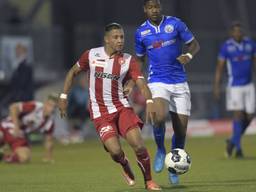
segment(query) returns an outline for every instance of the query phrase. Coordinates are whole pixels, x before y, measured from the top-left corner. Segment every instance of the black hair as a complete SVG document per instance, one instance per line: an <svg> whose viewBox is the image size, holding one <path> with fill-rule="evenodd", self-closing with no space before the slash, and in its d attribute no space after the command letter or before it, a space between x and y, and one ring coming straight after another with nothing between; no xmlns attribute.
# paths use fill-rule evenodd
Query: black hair
<svg viewBox="0 0 256 192"><path fill-rule="evenodd" d="M150 1L152 0L144 0L143 4L144 6ZM160 3L160 0L159 1Z"/></svg>
<svg viewBox="0 0 256 192"><path fill-rule="evenodd" d="M239 27L242 28L242 25L240 21L233 21L232 23L231 21L230 28L232 31L235 27Z"/></svg>
<svg viewBox="0 0 256 192"><path fill-rule="evenodd" d="M116 23L111 23L105 26L105 31L104 29L105 33L106 33L114 29L122 29L122 26L120 24Z"/></svg>

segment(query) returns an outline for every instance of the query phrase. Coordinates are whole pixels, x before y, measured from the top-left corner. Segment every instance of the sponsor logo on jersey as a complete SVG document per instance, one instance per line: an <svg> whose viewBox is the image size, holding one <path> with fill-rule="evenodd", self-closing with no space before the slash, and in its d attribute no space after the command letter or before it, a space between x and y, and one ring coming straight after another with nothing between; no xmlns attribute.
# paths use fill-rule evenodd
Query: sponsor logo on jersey
<svg viewBox="0 0 256 192"><path fill-rule="evenodd" d="M161 40L159 41L155 41L152 46L154 47L152 48L161 48L163 43L163 41Z"/></svg>
<svg viewBox="0 0 256 192"><path fill-rule="evenodd" d="M168 24L168 25L165 26L164 31L167 33L171 33L175 30L174 29L173 25Z"/></svg>
<svg viewBox="0 0 256 192"><path fill-rule="evenodd" d="M165 47L171 45L176 42L176 39L171 39L173 40L163 41L162 40L153 42L153 44L147 47L147 49L158 48Z"/></svg>
<svg viewBox="0 0 256 192"><path fill-rule="evenodd" d="M141 32L141 36L145 36L151 34L151 30L149 29Z"/></svg>
<svg viewBox="0 0 256 192"><path fill-rule="evenodd" d="M104 78L113 80L118 81L120 77L120 76L115 75L107 73L101 72L97 72L97 70L94 74L95 78L103 78L104 80Z"/></svg>
<svg viewBox="0 0 256 192"><path fill-rule="evenodd" d="M95 53L95 57L100 57L100 53Z"/></svg>

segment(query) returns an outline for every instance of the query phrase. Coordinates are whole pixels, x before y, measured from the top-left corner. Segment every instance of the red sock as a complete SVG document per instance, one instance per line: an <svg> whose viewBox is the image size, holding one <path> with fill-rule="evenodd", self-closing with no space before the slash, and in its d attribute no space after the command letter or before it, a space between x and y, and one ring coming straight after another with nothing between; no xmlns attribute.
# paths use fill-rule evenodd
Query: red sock
<svg viewBox="0 0 256 192"><path fill-rule="evenodd" d="M15 153L12 154L3 156L5 157L2 159L7 163L19 163L19 159L17 154Z"/></svg>
<svg viewBox="0 0 256 192"><path fill-rule="evenodd" d="M124 152L122 151L120 154L116 155L112 155L112 159L116 162L120 164L121 164L122 167L126 174L128 174L129 177L134 180L134 175L130 167L129 161L128 160L125 156Z"/></svg>
<svg viewBox="0 0 256 192"><path fill-rule="evenodd" d="M147 181L152 180L150 164L150 158L148 153L146 149L144 148L136 152L137 160L137 162L142 172L144 177L144 181L146 182Z"/></svg>

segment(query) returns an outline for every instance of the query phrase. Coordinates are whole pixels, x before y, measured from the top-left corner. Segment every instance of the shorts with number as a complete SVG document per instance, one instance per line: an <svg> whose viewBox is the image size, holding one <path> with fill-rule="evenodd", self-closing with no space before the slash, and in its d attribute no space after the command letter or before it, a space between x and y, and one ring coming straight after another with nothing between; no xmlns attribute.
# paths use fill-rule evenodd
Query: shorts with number
<svg viewBox="0 0 256 192"><path fill-rule="evenodd" d="M162 83L156 82L158 83L151 83L148 85L152 93L153 98L162 98L168 101L169 103L169 110L178 114L188 115L189 116L190 115L191 105L191 97L189 87L186 81L185 83L169 84Z"/></svg>
<svg viewBox="0 0 256 192"><path fill-rule="evenodd" d="M132 129L135 128L141 128L143 127L143 123L140 119L134 112L132 108L127 108L123 107L122 109L117 112L111 114L105 115L107 116L97 118L93 120L93 122L99 136L103 142L112 137L117 137L120 135L125 138L127 132Z"/></svg>
<svg viewBox="0 0 256 192"><path fill-rule="evenodd" d="M227 110L232 111L237 111L235 110L244 111L249 114L253 114L255 111L255 88L253 84L251 82L250 84L242 86L228 86L226 90L226 106Z"/></svg>

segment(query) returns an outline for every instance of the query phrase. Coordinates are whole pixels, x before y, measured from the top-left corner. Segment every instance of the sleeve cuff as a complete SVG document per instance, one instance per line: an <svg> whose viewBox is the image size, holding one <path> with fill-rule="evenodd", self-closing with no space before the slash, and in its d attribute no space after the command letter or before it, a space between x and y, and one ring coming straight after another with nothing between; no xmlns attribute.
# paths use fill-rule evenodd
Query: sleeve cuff
<svg viewBox="0 0 256 192"><path fill-rule="evenodd" d="M185 44L189 44L190 43L194 40L194 35L192 38L185 42Z"/></svg>

